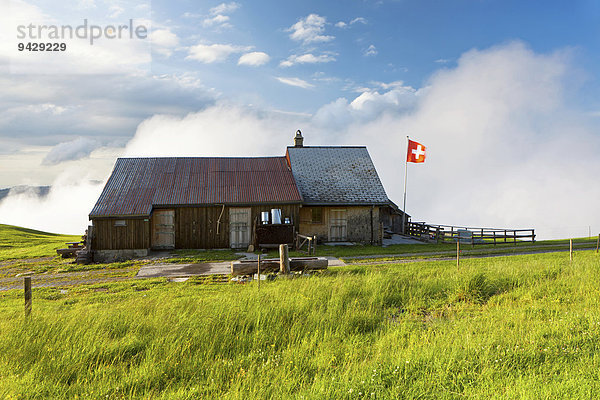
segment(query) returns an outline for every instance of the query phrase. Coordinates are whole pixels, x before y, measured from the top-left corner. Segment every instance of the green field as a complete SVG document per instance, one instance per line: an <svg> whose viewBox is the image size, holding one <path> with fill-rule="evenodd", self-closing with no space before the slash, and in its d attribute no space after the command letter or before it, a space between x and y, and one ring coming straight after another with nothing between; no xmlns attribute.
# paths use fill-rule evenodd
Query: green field
<svg viewBox="0 0 600 400"><path fill-rule="evenodd" d="M0 261L13 260L13 259L47 257L56 255L55 249L66 247L66 242L72 242L81 240L81 236L67 235L63 235L38 231L30 229L0 224Z"/></svg>
<svg viewBox="0 0 600 400"><path fill-rule="evenodd" d="M22 290L0 292L0 398L85 398L212 399L285 398L308 399L487 398L518 399L595 398L600 389L600 259L594 251L578 251L572 264L567 253L526 255L464 260L459 270L453 261L337 267L313 276L262 282L259 290L256 284L209 284L197 278L183 283L169 283L165 279L133 280L114 283L34 290L33 312L28 320L23 315Z"/></svg>

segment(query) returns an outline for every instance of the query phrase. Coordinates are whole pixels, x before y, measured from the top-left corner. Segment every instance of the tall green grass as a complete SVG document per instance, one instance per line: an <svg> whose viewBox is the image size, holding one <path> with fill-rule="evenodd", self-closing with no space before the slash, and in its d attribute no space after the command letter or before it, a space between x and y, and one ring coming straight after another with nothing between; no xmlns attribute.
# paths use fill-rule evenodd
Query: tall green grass
<svg viewBox="0 0 600 400"><path fill-rule="evenodd" d="M190 282L179 284L156 280L77 288L65 294L53 289L34 290L34 307L29 321L23 317L22 291L0 293L0 398L144 398L169 399L224 398L228 399L269 398L327 399L458 398L594 398L600 389L600 266L596 253L580 252L571 266L565 253L465 260L459 270L450 262L336 268L311 278L282 279L257 285L203 285Z"/></svg>

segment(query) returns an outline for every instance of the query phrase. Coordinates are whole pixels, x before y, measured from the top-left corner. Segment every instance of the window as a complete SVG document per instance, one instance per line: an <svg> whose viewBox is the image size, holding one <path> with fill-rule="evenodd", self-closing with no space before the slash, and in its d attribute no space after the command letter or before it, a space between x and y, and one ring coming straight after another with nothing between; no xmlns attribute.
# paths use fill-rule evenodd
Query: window
<svg viewBox="0 0 600 400"><path fill-rule="evenodd" d="M311 222L315 224L319 224L323 222L322 219L322 208L313 208L311 209L312 215Z"/></svg>
<svg viewBox="0 0 600 400"><path fill-rule="evenodd" d="M117 220L114 222L114 226L116 227L120 227L127 226L127 224L125 220Z"/></svg>

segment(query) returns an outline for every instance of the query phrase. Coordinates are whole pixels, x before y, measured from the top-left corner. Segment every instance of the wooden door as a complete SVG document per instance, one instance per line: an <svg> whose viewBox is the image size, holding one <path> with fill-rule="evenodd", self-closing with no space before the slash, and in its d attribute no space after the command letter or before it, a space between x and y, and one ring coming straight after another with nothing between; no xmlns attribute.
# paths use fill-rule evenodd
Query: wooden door
<svg viewBox="0 0 600 400"><path fill-rule="evenodd" d="M342 209L332 209L329 213L329 240L334 242L338 241L347 241L347 223L346 210Z"/></svg>
<svg viewBox="0 0 600 400"><path fill-rule="evenodd" d="M162 249L171 249L175 248L175 226L174 222L175 214L175 210L155 210L153 213L153 224L152 247Z"/></svg>
<svg viewBox="0 0 600 400"><path fill-rule="evenodd" d="M251 222L251 208L229 208L229 215L230 237L230 248L246 248L250 244Z"/></svg>

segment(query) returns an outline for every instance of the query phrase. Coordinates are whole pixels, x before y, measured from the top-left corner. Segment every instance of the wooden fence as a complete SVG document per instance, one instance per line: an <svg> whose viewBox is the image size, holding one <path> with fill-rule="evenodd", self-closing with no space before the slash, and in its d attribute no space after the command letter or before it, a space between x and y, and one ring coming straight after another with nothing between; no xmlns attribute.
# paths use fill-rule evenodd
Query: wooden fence
<svg viewBox="0 0 600 400"><path fill-rule="evenodd" d="M296 237L295 247L297 251L303 252L309 255L314 255L316 252L316 248L317 236L308 236L297 234ZM306 243L308 249L304 252L303 248Z"/></svg>
<svg viewBox="0 0 600 400"><path fill-rule="evenodd" d="M489 244L508 243L517 244L517 242L535 242L535 229L508 229L462 227L446 225L433 225L422 222L408 222L406 229L406 234L426 241L431 241L439 243L457 242L466 243L473 245L480 244Z"/></svg>

